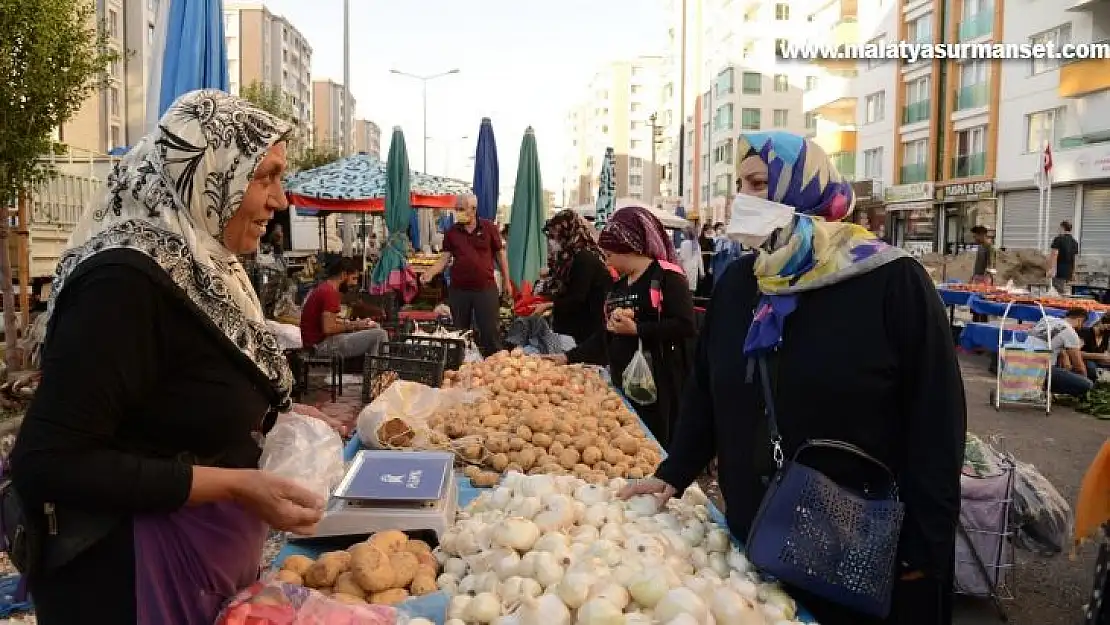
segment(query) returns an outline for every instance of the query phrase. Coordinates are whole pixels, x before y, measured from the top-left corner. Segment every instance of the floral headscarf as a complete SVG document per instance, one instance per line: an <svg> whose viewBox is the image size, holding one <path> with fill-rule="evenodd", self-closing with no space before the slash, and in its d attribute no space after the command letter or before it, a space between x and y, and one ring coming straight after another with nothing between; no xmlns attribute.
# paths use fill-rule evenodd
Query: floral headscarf
<svg viewBox="0 0 1110 625"><path fill-rule="evenodd" d="M865 273L906 255L903 250L886 245L868 230L856 224L841 222L854 208L854 196L850 184L836 169L823 149L811 140L786 132L741 134L738 144L738 154L754 154L768 166L768 199L793 207L798 213L792 224L776 236L773 250L760 250L754 268L762 296L745 343L745 354L756 354L772 350L781 339L784 320L797 307L797 294L837 283Z"/></svg>
<svg viewBox="0 0 1110 625"><path fill-rule="evenodd" d="M677 255L672 242L661 222L647 210L638 206L629 206L618 210L610 217L609 222L599 236L599 244L602 249L615 253L634 254L648 257L673 264L677 263Z"/></svg>
<svg viewBox="0 0 1110 625"><path fill-rule="evenodd" d="M238 257L221 244L223 229L238 210L255 170L270 148L288 135L290 125L241 99L217 90L187 92L171 105L154 131L136 144L108 177L108 194L103 206L86 212L76 228L57 267L46 315L52 315L58 298L83 264L106 250L130 248L152 259L195 306L270 382L280 408L287 408L293 379L282 349L266 325L261 304Z"/></svg>
<svg viewBox="0 0 1110 625"><path fill-rule="evenodd" d="M564 292L574 258L581 251L588 251L604 263L604 255L594 236L594 231L585 219L573 210L568 209L559 212L548 221L545 227L545 232L549 238L558 243L558 250L550 245L547 262L550 276L549 292L556 297Z"/></svg>

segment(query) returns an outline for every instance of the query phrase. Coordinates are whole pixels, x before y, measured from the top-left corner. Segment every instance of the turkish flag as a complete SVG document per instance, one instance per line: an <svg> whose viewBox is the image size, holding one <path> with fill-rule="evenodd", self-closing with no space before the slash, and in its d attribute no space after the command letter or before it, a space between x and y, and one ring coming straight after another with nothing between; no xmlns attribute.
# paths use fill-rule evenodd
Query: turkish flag
<svg viewBox="0 0 1110 625"><path fill-rule="evenodd" d="M1044 150L1043 159L1043 165L1042 163L1043 170L1046 174L1050 174L1052 170L1053 165L1052 154L1050 145L1046 145Z"/></svg>

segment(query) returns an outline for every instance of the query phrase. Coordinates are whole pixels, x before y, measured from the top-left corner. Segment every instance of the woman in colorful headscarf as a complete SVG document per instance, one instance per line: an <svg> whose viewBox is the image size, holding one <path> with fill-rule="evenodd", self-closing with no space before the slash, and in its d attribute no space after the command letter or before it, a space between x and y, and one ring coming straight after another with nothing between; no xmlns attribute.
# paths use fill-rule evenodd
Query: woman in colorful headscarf
<svg viewBox="0 0 1110 625"><path fill-rule="evenodd" d="M579 344L604 328L604 305L606 296L612 284L612 278L605 264L603 252L596 242L592 228L581 215L570 209L558 213L546 223L545 232L548 238L548 276L546 295L552 300L537 307L537 313L552 310L552 329L559 334L570 336Z"/></svg>
<svg viewBox="0 0 1110 625"><path fill-rule="evenodd" d="M678 429L654 478L635 485L623 494L652 493L664 500L688 487L716 456L730 531L746 538L776 467L756 361L765 357L784 455L788 460L806 441L829 438L854 444L893 470L906 511L897 552L892 611L887 619L871 618L796 588L789 589L822 625L949 625L954 546L959 507L966 413L962 380L944 308L924 267L900 250L886 246L861 226L840 222L853 210L853 190L817 144L791 133L742 134L738 156L741 193L787 205L774 229L763 230L768 212L750 213L739 199L727 230L758 250L737 260L717 280L682 403ZM834 455L837 464L813 455L814 466L842 484L857 486L873 474Z"/></svg>
<svg viewBox="0 0 1110 625"><path fill-rule="evenodd" d="M24 421L10 459L14 489L5 493L5 514L14 494L24 504L23 527L42 542L38 553L26 543L11 550L27 575L40 624L87 623L210 625L226 599L255 580L267 528L309 533L322 514L320 497L290 481L258 470L261 437L273 424L277 411L290 408L291 373L275 336L271 332L237 255L255 252L274 212L288 208L281 182L286 163L284 138L290 128L274 116L219 91L195 91L181 97L169 108L156 129L133 148L109 177L106 203L85 213L59 263L47 312L49 319L42 349L42 383ZM4 530L8 534L19 520L7 517Z"/></svg>
<svg viewBox="0 0 1110 625"><path fill-rule="evenodd" d="M610 265L620 275L605 303L605 328L567 354L567 361L607 365L616 388L624 388L625 371L641 347L647 354L656 391L655 401L633 404L641 418L661 444L666 445L671 438L682 388L689 370L689 341L695 334L693 303L686 278L677 262L672 240L658 219L642 207L631 206L617 210L599 235L598 242Z"/></svg>

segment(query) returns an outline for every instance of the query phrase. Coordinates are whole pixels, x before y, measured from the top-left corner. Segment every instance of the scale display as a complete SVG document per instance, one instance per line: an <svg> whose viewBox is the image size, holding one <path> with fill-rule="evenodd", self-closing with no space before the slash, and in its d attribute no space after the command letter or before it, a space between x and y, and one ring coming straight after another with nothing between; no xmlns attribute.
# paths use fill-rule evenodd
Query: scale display
<svg viewBox="0 0 1110 625"><path fill-rule="evenodd" d="M373 450L363 450L358 453L346 475L334 493L335 497L350 501L407 502L419 502L436 501L442 499L447 487L447 479L454 460L453 454L442 452L424 452Z"/></svg>

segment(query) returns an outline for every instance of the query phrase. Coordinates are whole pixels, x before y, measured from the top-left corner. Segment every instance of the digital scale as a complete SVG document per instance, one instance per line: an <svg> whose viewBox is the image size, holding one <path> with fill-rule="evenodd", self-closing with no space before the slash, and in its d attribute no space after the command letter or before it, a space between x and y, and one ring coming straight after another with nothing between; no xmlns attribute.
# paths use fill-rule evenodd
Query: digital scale
<svg viewBox="0 0 1110 625"><path fill-rule="evenodd" d="M388 530L415 531L430 530L440 537L453 522L457 508L457 486L453 467L454 453L428 451L363 450L358 452L340 483L336 488L315 534L303 538L310 539L355 535L365 535Z"/></svg>

